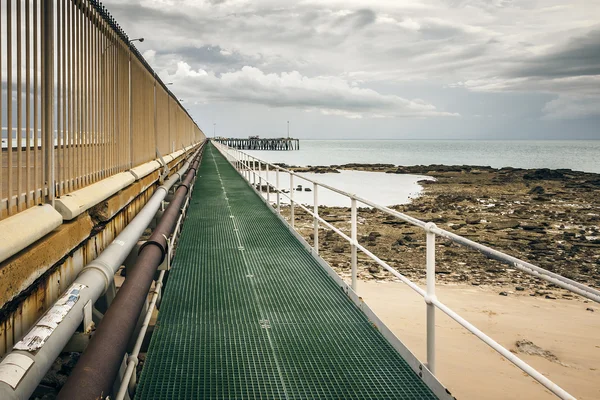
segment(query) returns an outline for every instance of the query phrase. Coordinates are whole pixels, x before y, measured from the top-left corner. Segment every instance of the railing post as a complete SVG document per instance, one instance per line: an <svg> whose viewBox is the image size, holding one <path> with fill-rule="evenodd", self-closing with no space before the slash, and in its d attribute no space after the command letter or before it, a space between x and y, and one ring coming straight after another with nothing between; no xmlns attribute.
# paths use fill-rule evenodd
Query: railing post
<svg viewBox="0 0 600 400"><path fill-rule="evenodd" d="M433 375L435 373L435 306L432 302L435 297L435 234L431 230L437 226L433 223L430 222L425 225L426 235L426 292L425 301L427 305L427 367Z"/></svg>
<svg viewBox="0 0 600 400"><path fill-rule="evenodd" d="M280 172L279 168L277 169L276 170L276 187L277 199L277 211L279 215L281 213L280 206L280 182L279 175L280 177Z"/></svg>
<svg viewBox="0 0 600 400"><path fill-rule="evenodd" d="M42 102L44 129L43 135L44 139L45 174L44 179L46 183L48 191L45 202L54 206L55 188L54 128L54 122L53 118L54 114L54 0L47 0L42 3L43 7L42 22L42 53L44 57L42 61L43 80L44 86ZM11 199L12 193L9 193L7 198ZM18 143L19 149L21 149L21 143ZM8 80L13 79L9 75ZM7 46L12 46L9 42ZM8 132L9 136L13 133ZM20 134L16 136L20 138Z"/></svg>
<svg viewBox="0 0 600 400"><path fill-rule="evenodd" d="M245 169L245 154L240 151L239 153L240 159L239 168L240 166L240 171L241 175L245 178L246 174Z"/></svg>
<svg viewBox="0 0 600 400"><path fill-rule="evenodd" d="M269 175L269 164L266 164L266 176L267 194L267 200L270 206L270 192Z"/></svg>
<svg viewBox="0 0 600 400"><path fill-rule="evenodd" d="M128 84L129 82L128 90L129 96L128 100L129 114L129 168L133 168L133 160L134 156L133 145L133 110L132 87L132 79L131 56L132 51L131 48L131 44L129 44L127 49L128 53Z"/></svg>
<svg viewBox="0 0 600 400"><path fill-rule="evenodd" d="M319 207L318 196L318 185L315 183L313 183L314 203L314 232L313 247L316 253L319 254L319 230L318 211Z"/></svg>
<svg viewBox="0 0 600 400"><path fill-rule="evenodd" d="M351 237L352 241L351 248L351 286L353 291L357 292L357 234L357 209L356 200L353 196L351 199Z"/></svg>
<svg viewBox="0 0 600 400"><path fill-rule="evenodd" d="M262 178L261 174L262 170L262 163L259 159L258 164L258 190L262 197Z"/></svg>
<svg viewBox="0 0 600 400"><path fill-rule="evenodd" d="M290 221L292 228L294 228L294 223L295 225L294 218L294 195L293 180L293 176L290 172Z"/></svg>
<svg viewBox="0 0 600 400"><path fill-rule="evenodd" d="M253 156L252 165L252 178L253 184L255 187L256 183L256 176L255 172L256 168L256 160Z"/></svg>

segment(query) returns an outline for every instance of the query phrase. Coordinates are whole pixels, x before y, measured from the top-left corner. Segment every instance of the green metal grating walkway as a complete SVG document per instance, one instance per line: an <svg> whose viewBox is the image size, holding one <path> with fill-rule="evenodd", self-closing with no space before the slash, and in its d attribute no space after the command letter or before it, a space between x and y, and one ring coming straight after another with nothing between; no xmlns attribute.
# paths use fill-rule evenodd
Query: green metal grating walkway
<svg viewBox="0 0 600 400"><path fill-rule="evenodd" d="M136 396L140 399L387 399L433 399L434 395L297 240L212 145L208 145L199 171L189 213L187 217Z"/></svg>

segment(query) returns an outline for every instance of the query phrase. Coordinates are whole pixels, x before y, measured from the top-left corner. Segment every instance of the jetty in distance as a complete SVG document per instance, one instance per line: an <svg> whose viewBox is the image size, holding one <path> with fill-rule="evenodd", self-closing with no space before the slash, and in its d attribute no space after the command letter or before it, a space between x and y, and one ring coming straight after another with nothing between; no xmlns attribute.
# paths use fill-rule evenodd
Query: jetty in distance
<svg viewBox="0 0 600 400"><path fill-rule="evenodd" d="M275 150L279 151L288 150L299 150L300 148L299 139L281 137L283 138L261 138L258 136L250 136L247 138L229 138L219 137L212 140L238 150Z"/></svg>

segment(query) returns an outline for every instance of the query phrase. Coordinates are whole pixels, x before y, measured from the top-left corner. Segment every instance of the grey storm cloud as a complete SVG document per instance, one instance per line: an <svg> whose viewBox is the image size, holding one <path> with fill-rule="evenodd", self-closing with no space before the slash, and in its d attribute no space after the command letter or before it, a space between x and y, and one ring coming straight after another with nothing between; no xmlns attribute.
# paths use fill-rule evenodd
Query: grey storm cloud
<svg viewBox="0 0 600 400"><path fill-rule="evenodd" d="M527 60L513 71L512 75L516 77L547 77L552 78L597 75L600 75L600 27L599 27L582 36L575 37L569 40L568 43L549 53Z"/></svg>

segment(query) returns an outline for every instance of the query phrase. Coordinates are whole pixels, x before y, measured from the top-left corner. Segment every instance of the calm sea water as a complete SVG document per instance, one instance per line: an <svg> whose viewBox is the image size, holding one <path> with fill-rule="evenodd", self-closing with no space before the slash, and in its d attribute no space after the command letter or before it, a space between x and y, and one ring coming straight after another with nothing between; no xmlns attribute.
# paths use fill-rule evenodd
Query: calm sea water
<svg viewBox="0 0 600 400"><path fill-rule="evenodd" d="M421 193L423 188L417 181L422 180L432 180L433 178L426 176L407 174L388 174L380 172L356 171L348 171L344 170L337 174L333 173L329 174L301 173L302 177L337 188L382 205L388 205L407 204ZM297 176L293 180L294 196L294 202L309 205L314 205L314 192L305 190L308 188L312 190L314 184ZM319 205L346 207L351 205L349 198L322 187L318 191ZM291 182L288 174L280 173L279 188L289 191ZM263 178L268 179L272 186L277 186L273 171L267 176L264 170L261 174ZM281 204L290 204L289 199L285 196L281 196ZM272 202L276 202L276 198L273 194L271 198ZM359 207L366 206L359 202Z"/></svg>
<svg viewBox="0 0 600 400"><path fill-rule="evenodd" d="M524 168L567 168L580 171L600 173L600 140L588 141L503 141L449 140L442 141L424 140L300 140L301 151L250 151L254 156L272 162L283 162L287 164L303 166L310 165L330 165L352 163L384 163L407 166L436 164L455 165L483 165L498 168L506 166Z"/></svg>

